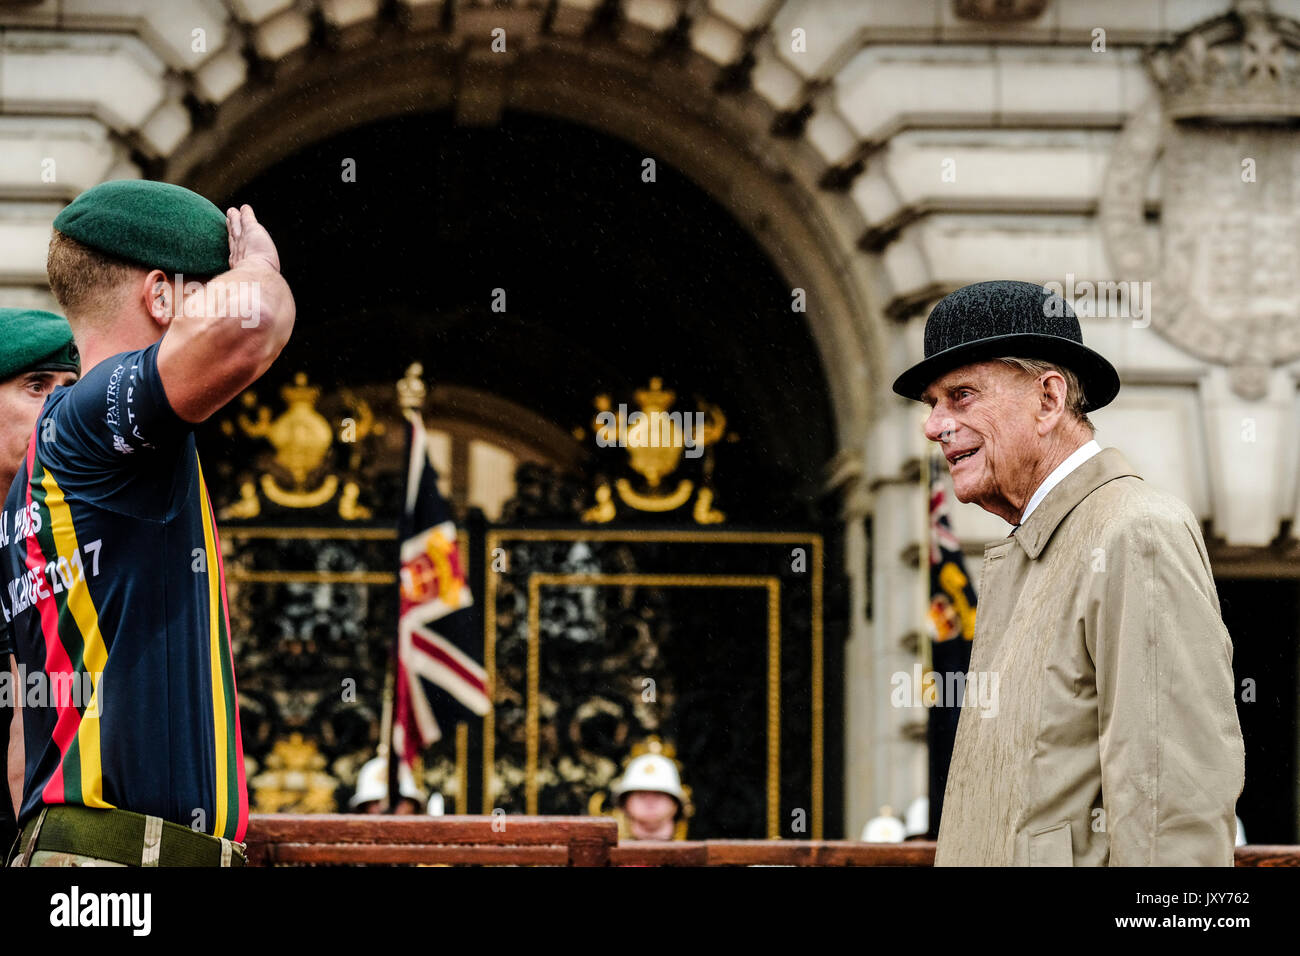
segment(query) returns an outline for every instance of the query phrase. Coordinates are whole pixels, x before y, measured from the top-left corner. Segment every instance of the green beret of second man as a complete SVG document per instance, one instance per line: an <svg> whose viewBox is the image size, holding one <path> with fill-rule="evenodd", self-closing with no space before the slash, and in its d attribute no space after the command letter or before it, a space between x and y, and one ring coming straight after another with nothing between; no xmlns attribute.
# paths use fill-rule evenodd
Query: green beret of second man
<svg viewBox="0 0 1300 956"><path fill-rule="evenodd" d="M0 308L0 381L5 381L23 373L35 371L65 371L80 374L79 356L72 331L66 319L51 312L35 309Z"/></svg>

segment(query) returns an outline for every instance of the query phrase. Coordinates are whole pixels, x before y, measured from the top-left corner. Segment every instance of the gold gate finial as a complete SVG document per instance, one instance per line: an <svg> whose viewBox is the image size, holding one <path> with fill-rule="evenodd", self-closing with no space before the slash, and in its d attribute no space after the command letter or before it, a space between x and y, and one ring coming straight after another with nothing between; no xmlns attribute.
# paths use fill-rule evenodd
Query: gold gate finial
<svg viewBox="0 0 1300 956"><path fill-rule="evenodd" d="M427 394L426 386L422 380L423 368L421 363L415 362L408 366L405 376L396 384L400 405L403 410L418 410L422 408Z"/></svg>

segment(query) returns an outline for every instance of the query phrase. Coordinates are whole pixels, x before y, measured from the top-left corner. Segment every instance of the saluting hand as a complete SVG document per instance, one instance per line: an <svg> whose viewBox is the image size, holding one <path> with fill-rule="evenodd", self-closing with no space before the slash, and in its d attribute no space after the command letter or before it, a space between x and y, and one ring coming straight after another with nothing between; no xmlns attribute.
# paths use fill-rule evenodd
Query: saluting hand
<svg viewBox="0 0 1300 956"><path fill-rule="evenodd" d="M280 269L280 262L277 249L266 228L257 221L251 206L245 204L238 208L230 207L226 212L230 252L229 263L232 270L250 259L260 259L278 273Z"/></svg>

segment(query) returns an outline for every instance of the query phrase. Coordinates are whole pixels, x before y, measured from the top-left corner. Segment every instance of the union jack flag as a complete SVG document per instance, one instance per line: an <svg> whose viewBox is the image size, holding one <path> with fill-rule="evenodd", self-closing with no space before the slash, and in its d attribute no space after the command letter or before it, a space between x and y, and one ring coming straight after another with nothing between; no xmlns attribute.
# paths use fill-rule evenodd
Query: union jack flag
<svg viewBox="0 0 1300 956"><path fill-rule="evenodd" d="M400 760L410 765L420 750L442 738L441 722L486 715L491 706L485 672L476 656L472 614L473 598L467 582L451 508L437 488L438 476L430 458L427 436L419 413L410 410L410 459L401 533L399 634L396 669L393 747Z"/></svg>

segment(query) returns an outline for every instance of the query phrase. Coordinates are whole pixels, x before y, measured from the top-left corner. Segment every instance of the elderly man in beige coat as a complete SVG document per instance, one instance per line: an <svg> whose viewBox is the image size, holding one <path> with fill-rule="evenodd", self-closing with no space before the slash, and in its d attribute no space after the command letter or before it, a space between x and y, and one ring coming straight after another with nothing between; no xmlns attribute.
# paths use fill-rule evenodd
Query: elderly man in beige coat
<svg viewBox="0 0 1300 956"><path fill-rule="evenodd" d="M1185 503L1146 484L1117 448L1100 449L1085 413L1112 401L1120 385L1111 363L1083 345L1079 323L1065 301L1036 284L987 282L961 288L937 304L925 327L925 360L898 377L894 391L930 405L925 437L942 444L959 501L975 503L1015 525L1010 536L985 548L970 673L997 694L996 706L966 706L961 713L940 823L936 865L1231 866L1233 861L1235 803L1244 781L1244 749L1235 705L1232 654L1198 521Z"/></svg>

